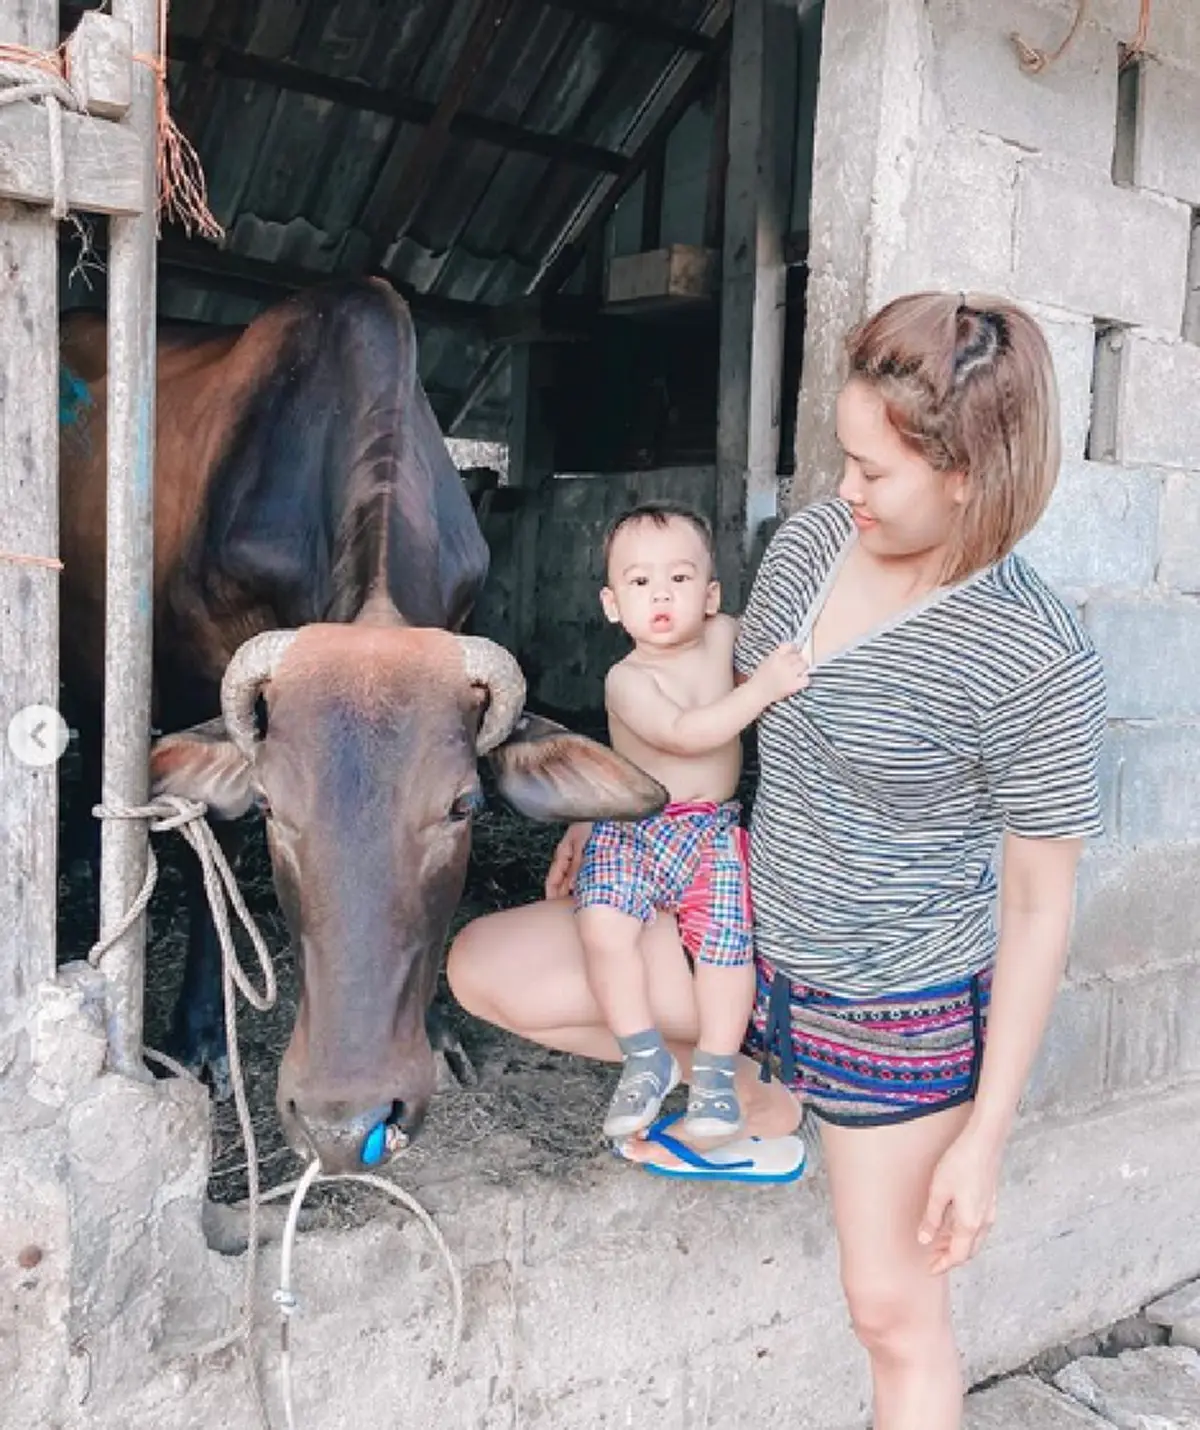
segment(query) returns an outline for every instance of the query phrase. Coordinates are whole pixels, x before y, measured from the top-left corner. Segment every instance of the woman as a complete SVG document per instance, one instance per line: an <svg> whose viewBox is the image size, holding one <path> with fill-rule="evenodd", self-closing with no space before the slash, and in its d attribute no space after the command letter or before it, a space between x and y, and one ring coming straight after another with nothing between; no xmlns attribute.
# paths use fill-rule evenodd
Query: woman
<svg viewBox="0 0 1200 1430"><path fill-rule="evenodd" d="M767 549L742 624L734 662L743 678L783 639L801 643L811 662L808 688L768 709L759 723L760 780L750 832L759 992L746 1050L779 1057L784 1082L761 1083L749 1057L739 1069L749 1132L771 1139L795 1129L802 1100L820 1120L848 1306L873 1370L876 1430L958 1430L963 1394L945 1273L974 1254L993 1219L1001 1159L1065 963L1076 871L1084 838L1101 831L1096 769L1106 710L1100 661L1075 617L1013 549L1046 509L1059 467L1057 395L1050 355L1038 326L1012 303L921 293L894 300L849 337L849 376L837 402L837 434L846 458L838 498L810 505L783 524ZM547 1046L608 1060L617 1054L588 986L569 902L561 898L488 917L464 930L450 956L450 984L469 1011ZM669 917L652 924L651 993L656 1019L685 1060L696 1031L690 973ZM573 829L555 857L547 893L565 893L580 841ZM653 1132L625 1150L635 1160L674 1161Z"/></svg>

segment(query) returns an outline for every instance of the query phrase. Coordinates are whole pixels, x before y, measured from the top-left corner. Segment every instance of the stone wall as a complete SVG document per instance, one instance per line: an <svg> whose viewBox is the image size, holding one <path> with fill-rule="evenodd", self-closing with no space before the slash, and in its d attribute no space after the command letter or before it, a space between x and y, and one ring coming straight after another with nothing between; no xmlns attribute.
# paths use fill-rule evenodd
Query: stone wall
<svg viewBox="0 0 1200 1430"><path fill-rule="evenodd" d="M848 324L899 292L930 286L1007 295L1025 303L1043 323L1054 353L1063 409L1064 464L1052 507L1024 546L1041 571L1080 609L1107 665L1112 723L1102 772L1108 829L1086 858L1068 978L1027 1103L1030 1112L1082 1107L1200 1075L1200 349L1192 306L1197 282L1196 210L1200 208L1200 9L1189 0L1155 0L1148 50L1136 76L1118 80L1119 48L1137 29L1137 0L1101 0L1058 61L1039 76L1022 73L1010 36L1052 51L1066 34L1076 6L1023 0L890 0L881 6L828 5L814 168L809 320L793 505L830 489L837 478L829 412L841 377L839 344Z"/></svg>

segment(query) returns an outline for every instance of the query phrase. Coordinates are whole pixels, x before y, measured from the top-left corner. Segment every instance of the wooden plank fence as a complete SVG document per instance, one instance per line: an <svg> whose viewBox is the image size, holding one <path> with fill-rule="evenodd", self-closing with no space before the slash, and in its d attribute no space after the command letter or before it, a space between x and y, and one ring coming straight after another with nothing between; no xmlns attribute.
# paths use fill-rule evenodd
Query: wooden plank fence
<svg viewBox="0 0 1200 1430"><path fill-rule="evenodd" d="M58 287L57 220L74 207L109 213L108 446L108 566L103 799L107 804L132 805L145 800L148 756L154 405L156 170L156 82L153 68L141 60L158 52L158 0L114 0L112 16L87 15L72 40L72 84L66 91L43 61L60 39L58 0L0 0L0 322L6 339L0 347L0 714L4 727L25 706L58 704ZM23 763L5 738L0 752L0 1069L10 1061L36 984L54 975L56 962L57 804L55 769ZM111 985L110 1061L120 1071L145 1077L141 1056L144 920L116 945L103 965ZM135 822L104 827L101 928L114 926L132 902L146 871L146 826Z"/></svg>

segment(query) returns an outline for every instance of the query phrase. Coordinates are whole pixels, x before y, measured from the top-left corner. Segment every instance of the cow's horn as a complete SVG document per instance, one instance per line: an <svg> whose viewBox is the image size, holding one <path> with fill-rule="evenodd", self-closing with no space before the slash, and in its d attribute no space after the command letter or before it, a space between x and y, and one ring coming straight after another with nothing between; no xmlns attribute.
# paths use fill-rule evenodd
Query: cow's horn
<svg viewBox="0 0 1200 1430"><path fill-rule="evenodd" d="M485 754L504 741L512 731L523 710L526 692L525 681L518 663L508 651L491 641L480 637L458 636L468 681L474 685L486 687L490 696L477 737L476 746L478 753Z"/></svg>
<svg viewBox="0 0 1200 1430"><path fill-rule="evenodd" d="M254 760L256 737L255 705L262 688L270 679L278 663L296 637L296 631L273 630L261 633L244 642L233 655L222 679L221 692L222 709L227 736L248 760Z"/></svg>

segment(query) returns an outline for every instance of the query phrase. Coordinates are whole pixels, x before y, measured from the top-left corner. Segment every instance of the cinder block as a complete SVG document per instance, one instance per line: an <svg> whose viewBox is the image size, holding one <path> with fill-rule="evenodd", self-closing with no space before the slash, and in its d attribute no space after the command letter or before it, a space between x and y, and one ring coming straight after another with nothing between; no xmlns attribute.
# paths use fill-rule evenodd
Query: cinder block
<svg viewBox="0 0 1200 1430"><path fill-rule="evenodd" d="M1165 483L1161 508L1160 559L1157 574L1163 584L1181 593L1200 594L1200 474L1170 474Z"/></svg>
<svg viewBox="0 0 1200 1430"><path fill-rule="evenodd" d="M1013 225L1017 152L997 141L944 130L921 154L912 190L918 199L907 211L907 222L884 267L881 290L874 298L880 303L904 292L931 287L949 291L964 290L1005 295L1013 293Z"/></svg>
<svg viewBox="0 0 1200 1430"><path fill-rule="evenodd" d="M1016 288L1025 298L1108 319L1178 333L1181 326L1191 214L1183 204L1139 191L1117 187L1101 177L1078 171L1063 172L1032 162L1023 162L1018 170Z"/></svg>
<svg viewBox="0 0 1200 1430"><path fill-rule="evenodd" d="M1059 991L1044 1038L1021 1105L1024 1111L1038 1113L1083 1108L1096 1105L1104 1096L1106 1088L1106 1051L1108 1035L1110 986L1104 982L1088 985L1067 984Z"/></svg>
<svg viewBox="0 0 1200 1430"><path fill-rule="evenodd" d="M1189 343L1153 341L1138 335L1127 335L1123 354L1117 428L1117 457L1122 463L1195 469L1200 460L1200 347ZM1179 288L1182 296L1184 280L1180 277Z"/></svg>
<svg viewBox="0 0 1200 1430"><path fill-rule="evenodd" d="M1113 40L1092 22L1080 26L1070 47L1050 71L1034 76L1025 75L1018 65L1010 34L1016 30L1032 45L1055 48L1061 38L1061 16L1027 0L1006 0L1001 24L996 10L956 0L936 0L928 6L934 28L937 87L950 124L996 136L1022 148L1063 155L1107 172L1111 160L1115 122L1117 73Z"/></svg>
<svg viewBox="0 0 1200 1430"><path fill-rule="evenodd" d="M1114 766L1115 835L1122 844L1135 846L1200 841L1200 722L1192 724L1132 727L1110 733L1106 760ZM1196 946L1200 952L1200 930Z"/></svg>
<svg viewBox="0 0 1200 1430"><path fill-rule="evenodd" d="M1120 847L1094 848L1089 850L1080 868L1069 970L1078 979L1136 968L1151 963L1177 963L1200 959L1200 847L1185 844L1132 850Z"/></svg>
<svg viewBox="0 0 1200 1430"><path fill-rule="evenodd" d="M1064 321L1059 315L1051 316L1035 311L1034 315L1045 336L1051 352L1060 399L1060 419L1063 455L1066 461L1079 461L1085 459L1092 412L1092 390L1095 338L1093 323Z"/></svg>
<svg viewBox="0 0 1200 1430"><path fill-rule="evenodd" d="M1040 523L1019 547L1051 584L1075 588L1142 589L1152 584L1156 558L1162 478L1160 474L1126 470L1111 464L1072 461L1064 462L1053 497Z"/></svg>
<svg viewBox="0 0 1200 1430"><path fill-rule="evenodd" d="M1161 1085L1178 1073L1180 1064L1179 1016L1183 983L1196 977L1195 969L1187 966L1178 969L1157 970L1134 976L1112 985L1107 1082L1110 1090L1120 1092L1139 1090Z"/></svg>
<svg viewBox="0 0 1200 1430"><path fill-rule="evenodd" d="M1200 207L1200 149L1195 136L1200 133L1200 82L1196 76L1159 59L1143 64L1140 79L1140 108L1134 164L1134 181L1137 186L1158 192Z"/></svg>
<svg viewBox="0 0 1200 1430"><path fill-rule="evenodd" d="M1087 602L1084 611L1085 622L1103 659L1111 720L1168 718L1187 719L1200 716L1200 604L1188 597L1147 600L1098 597Z"/></svg>

